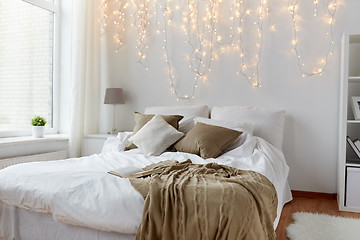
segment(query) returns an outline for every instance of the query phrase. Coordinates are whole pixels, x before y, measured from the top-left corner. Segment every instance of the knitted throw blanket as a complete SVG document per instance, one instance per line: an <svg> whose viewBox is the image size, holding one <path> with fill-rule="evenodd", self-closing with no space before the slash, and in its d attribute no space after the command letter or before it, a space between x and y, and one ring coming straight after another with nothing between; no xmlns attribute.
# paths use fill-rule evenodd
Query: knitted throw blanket
<svg viewBox="0 0 360 240"><path fill-rule="evenodd" d="M270 239L275 239L273 224L276 217L277 197L275 189L271 182L261 174L251 171L245 171L213 163L205 164L192 164L190 160L180 163L169 161L149 166L146 170L157 168L163 168L162 172L145 178L130 178L132 184L143 196L145 200L141 225L138 230L136 239L166 240L173 239L202 239L206 240L221 239L245 239L249 240Z"/></svg>

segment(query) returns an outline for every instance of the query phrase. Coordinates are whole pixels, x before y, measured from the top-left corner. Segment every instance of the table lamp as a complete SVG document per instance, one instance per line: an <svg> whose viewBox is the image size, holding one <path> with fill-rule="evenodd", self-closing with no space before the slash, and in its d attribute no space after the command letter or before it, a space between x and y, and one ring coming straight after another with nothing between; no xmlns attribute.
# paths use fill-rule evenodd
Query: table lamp
<svg viewBox="0 0 360 240"><path fill-rule="evenodd" d="M125 103L124 96L122 88L107 88L106 91L105 95L104 104L113 104L113 127L111 133L112 134L117 134L118 132L115 126L116 119L115 118L116 114L115 113L116 105L119 104L123 104Z"/></svg>

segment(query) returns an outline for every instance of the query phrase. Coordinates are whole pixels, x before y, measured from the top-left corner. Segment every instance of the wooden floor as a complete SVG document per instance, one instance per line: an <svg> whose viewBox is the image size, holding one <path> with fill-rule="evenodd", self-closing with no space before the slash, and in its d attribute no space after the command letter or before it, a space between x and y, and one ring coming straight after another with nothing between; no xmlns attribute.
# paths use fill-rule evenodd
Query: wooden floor
<svg viewBox="0 0 360 240"><path fill-rule="evenodd" d="M318 197L313 198L305 197L297 197L295 196L293 200L289 203L284 206L278 226L276 232L277 237L276 240L289 240L286 233L286 229L289 224L293 222L291 215L295 212L308 212L328 214L330 215L348 217L356 218L360 218L360 213L340 212L338 210L337 199L329 199Z"/></svg>

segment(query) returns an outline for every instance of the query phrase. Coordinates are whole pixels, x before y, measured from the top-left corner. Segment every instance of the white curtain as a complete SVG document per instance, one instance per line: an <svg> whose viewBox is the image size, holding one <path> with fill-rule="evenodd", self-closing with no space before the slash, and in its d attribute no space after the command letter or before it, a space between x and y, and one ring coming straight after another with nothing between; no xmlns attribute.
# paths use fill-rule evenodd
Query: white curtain
<svg viewBox="0 0 360 240"><path fill-rule="evenodd" d="M71 108L71 120L69 148L69 153L70 157L79 157L81 154L81 147L84 134L97 133L99 129L100 97L100 33L99 18L100 10L98 0L73 0L72 29L72 41L71 57L72 61L71 68L72 95Z"/></svg>

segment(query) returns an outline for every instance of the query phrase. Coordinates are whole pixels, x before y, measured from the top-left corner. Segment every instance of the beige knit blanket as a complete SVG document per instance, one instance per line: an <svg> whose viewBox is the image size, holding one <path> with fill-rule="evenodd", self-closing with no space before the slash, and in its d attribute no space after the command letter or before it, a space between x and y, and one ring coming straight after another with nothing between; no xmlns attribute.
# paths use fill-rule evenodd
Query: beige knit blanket
<svg viewBox="0 0 360 240"><path fill-rule="evenodd" d="M224 239L243 239L256 240L275 239L273 224L276 217L277 199L275 188L267 178L257 172L240 170L226 166L210 163L205 165L193 164L189 160L182 163L168 162L168 164L160 163L164 171L160 174L156 174L146 178L130 179L132 184L143 196L145 200L141 225L138 230L136 239L166 240L179 239L203 240ZM147 169L160 167L155 165Z"/></svg>

